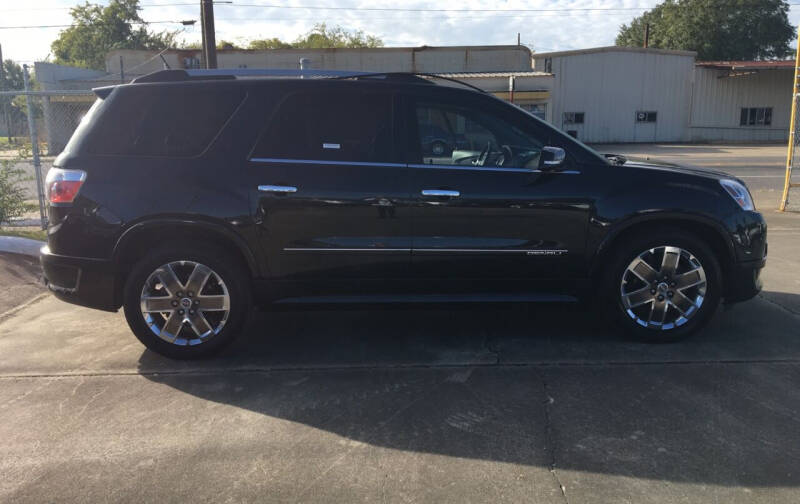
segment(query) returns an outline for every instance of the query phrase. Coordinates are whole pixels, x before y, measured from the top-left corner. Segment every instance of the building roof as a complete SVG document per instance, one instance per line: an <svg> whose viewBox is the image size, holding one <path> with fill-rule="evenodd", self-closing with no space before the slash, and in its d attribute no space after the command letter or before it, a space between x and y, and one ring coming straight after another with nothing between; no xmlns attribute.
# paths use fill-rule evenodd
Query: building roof
<svg viewBox="0 0 800 504"><path fill-rule="evenodd" d="M437 76L454 79L475 78L498 78L519 77L553 77L555 74L536 71L511 71L509 72L466 72L444 73L436 73Z"/></svg>
<svg viewBox="0 0 800 504"><path fill-rule="evenodd" d="M620 46L606 46L604 47L589 48L583 49L562 51L539 53L534 53L532 58L536 59L546 57L548 58L598 53L615 52L624 52L643 53L669 55L695 57L697 53L693 51L686 51L672 50L653 48L628 47Z"/></svg>
<svg viewBox="0 0 800 504"><path fill-rule="evenodd" d="M696 66L717 69L734 71L739 70L784 69L794 69L795 65L795 60L773 60L771 61L700 61L696 62Z"/></svg>

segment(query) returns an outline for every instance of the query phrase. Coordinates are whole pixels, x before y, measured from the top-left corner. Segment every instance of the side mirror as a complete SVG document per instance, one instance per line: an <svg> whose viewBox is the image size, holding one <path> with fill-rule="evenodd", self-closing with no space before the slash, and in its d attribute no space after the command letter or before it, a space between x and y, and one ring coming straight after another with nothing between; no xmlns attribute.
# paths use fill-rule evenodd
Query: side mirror
<svg viewBox="0 0 800 504"><path fill-rule="evenodd" d="M553 170L562 166L565 162L566 156L565 150L559 147L546 146L542 148L540 159L540 169L545 170Z"/></svg>

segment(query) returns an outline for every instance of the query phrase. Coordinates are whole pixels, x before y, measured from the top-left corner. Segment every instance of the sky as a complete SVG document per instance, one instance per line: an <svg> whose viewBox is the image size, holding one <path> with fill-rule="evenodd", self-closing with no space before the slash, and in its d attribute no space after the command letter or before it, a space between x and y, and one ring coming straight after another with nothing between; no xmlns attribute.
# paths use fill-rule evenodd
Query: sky
<svg viewBox="0 0 800 504"><path fill-rule="evenodd" d="M657 4L659 0L446 0L429 1L407 0L401 2L394 0L232 0L215 5L217 41L222 39L246 45L250 39L278 37L290 41L307 32L316 23L322 22L378 36L389 46L515 44L520 32L521 42L537 52L543 52L612 45L620 26ZM69 9L78 0L0 0L0 40L4 58L29 63L46 59L50 52L50 44L63 28L51 27L12 29L6 27L65 25L70 23ZM181 30L179 38L189 42L200 42L199 0L141 0L141 17L151 23L151 30ZM790 23L800 25L800 0L795 0L790 12ZM184 20L197 20L195 27L185 27L177 22ZM92 3L108 4L108 0L96 0Z"/></svg>

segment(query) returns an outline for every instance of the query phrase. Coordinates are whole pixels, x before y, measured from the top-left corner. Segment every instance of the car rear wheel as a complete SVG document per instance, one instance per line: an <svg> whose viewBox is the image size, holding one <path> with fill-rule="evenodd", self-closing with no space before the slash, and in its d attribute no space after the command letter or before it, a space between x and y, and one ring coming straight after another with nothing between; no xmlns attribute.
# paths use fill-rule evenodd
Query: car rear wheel
<svg viewBox="0 0 800 504"><path fill-rule="evenodd" d="M719 262L713 252L704 242L693 235L679 230L666 229L634 237L618 249L604 286L607 297L613 301L611 308L624 328L637 339L650 342L663 342L676 341L688 336L707 324L719 305L722 288Z"/></svg>
<svg viewBox="0 0 800 504"><path fill-rule="evenodd" d="M124 310L129 325L136 336L148 349L171 358L186 359L207 357L219 351L233 340L241 330L250 311L251 295L246 273L242 267L220 250L198 244L169 247L151 253L134 266L125 283Z"/></svg>

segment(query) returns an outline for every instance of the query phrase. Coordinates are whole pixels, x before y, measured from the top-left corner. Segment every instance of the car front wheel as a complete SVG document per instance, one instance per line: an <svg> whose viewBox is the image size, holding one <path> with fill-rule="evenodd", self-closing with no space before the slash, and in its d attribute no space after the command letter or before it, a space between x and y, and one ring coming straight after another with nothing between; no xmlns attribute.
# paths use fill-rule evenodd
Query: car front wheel
<svg viewBox="0 0 800 504"><path fill-rule="evenodd" d="M163 248L151 253L134 266L126 281L124 289L124 312L129 325L136 336L148 349L171 358L186 359L207 357L219 351L236 337L243 327L250 310L250 291L245 270L222 251L198 244Z"/></svg>
<svg viewBox="0 0 800 504"><path fill-rule="evenodd" d="M666 342L679 340L693 333L708 323L719 304L721 296L721 273L718 259L713 252L704 242L693 235L679 230L668 229L633 237L618 249L605 284L606 296L613 301L611 309L615 311L619 321L628 332L638 339L650 342Z"/></svg>

